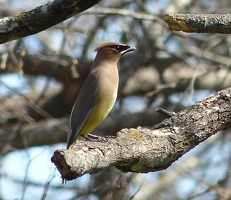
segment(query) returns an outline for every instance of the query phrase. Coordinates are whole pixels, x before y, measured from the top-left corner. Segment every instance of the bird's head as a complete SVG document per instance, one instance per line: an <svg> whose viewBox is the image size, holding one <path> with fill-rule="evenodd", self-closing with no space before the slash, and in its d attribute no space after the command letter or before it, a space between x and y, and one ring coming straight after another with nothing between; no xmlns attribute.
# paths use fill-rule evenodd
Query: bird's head
<svg viewBox="0 0 231 200"><path fill-rule="evenodd" d="M99 56L107 59L112 60L118 61L122 55L123 55L128 52L133 51L137 50L136 49L135 47L132 47L128 45L115 42L108 42L104 43L95 49L96 52L97 50L97 56Z"/></svg>

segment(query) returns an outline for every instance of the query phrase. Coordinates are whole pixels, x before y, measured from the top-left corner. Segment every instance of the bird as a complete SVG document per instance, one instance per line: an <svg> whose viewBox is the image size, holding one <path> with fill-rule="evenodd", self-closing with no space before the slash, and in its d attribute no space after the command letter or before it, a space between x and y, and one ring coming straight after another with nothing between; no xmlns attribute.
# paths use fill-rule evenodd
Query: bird
<svg viewBox="0 0 231 200"><path fill-rule="evenodd" d="M67 149L77 140L82 140L81 136L85 137L97 127L107 116L111 110L115 103L117 96L118 87L119 83L119 77L117 64L122 55L129 52L137 50L136 48L128 45L116 42L105 42L96 48L95 50L97 53L92 65L89 73L79 92L75 102L73 106L70 118L70 122L67 141Z"/></svg>

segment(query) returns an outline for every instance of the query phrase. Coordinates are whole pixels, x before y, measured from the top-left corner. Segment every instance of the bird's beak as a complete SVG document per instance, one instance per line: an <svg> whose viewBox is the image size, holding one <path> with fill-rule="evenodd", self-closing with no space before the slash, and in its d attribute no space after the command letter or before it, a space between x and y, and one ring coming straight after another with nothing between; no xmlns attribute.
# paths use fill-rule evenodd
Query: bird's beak
<svg viewBox="0 0 231 200"><path fill-rule="evenodd" d="M134 47L130 47L130 46L125 50L120 53L124 54L131 51L135 51L137 49Z"/></svg>

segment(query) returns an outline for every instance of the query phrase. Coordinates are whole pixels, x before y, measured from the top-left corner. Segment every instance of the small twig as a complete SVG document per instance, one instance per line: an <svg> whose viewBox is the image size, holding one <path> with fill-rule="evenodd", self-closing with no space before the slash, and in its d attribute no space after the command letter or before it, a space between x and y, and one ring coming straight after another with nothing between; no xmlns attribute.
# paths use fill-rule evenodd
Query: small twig
<svg viewBox="0 0 231 200"><path fill-rule="evenodd" d="M156 111L165 116L169 118L170 117L174 116L176 113L174 112L168 111L162 108L157 108Z"/></svg>

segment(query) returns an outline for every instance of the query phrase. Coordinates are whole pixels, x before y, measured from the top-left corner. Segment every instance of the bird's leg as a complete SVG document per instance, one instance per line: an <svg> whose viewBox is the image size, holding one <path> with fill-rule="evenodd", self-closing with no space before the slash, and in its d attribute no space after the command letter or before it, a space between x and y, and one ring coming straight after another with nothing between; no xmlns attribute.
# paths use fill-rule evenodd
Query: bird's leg
<svg viewBox="0 0 231 200"><path fill-rule="evenodd" d="M63 178L62 179L62 185L66 185L67 181Z"/></svg>

